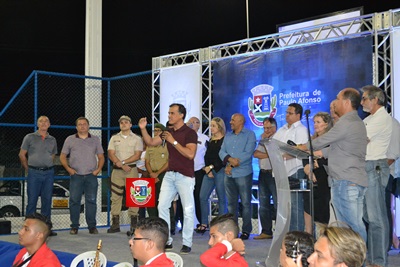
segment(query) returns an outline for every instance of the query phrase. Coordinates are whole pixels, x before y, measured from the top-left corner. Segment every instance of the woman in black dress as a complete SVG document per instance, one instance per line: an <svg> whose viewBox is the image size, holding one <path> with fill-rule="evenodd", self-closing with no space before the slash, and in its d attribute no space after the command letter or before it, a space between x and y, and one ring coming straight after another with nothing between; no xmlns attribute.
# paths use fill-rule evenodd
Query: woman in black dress
<svg viewBox="0 0 400 267"><path fill-rule="evenodd" d="M321 223L328 224L330 217L330 198L331 200L330 188L328 182L328 175L325 168L328 164L328 160L325 158L321 158L314 161L313 177L312 177L314 188L313 186L314 200L314 220ZM333 121L328 112L319 112L313 117L314 125L314 134L312 139L314 139L329 131L333 126ZM310 194L304 194L304 212L306 233L312 233L311 217L310 212ZM308 159L303 160L304 170L307 176L309 177L310 168Z"/></svg>

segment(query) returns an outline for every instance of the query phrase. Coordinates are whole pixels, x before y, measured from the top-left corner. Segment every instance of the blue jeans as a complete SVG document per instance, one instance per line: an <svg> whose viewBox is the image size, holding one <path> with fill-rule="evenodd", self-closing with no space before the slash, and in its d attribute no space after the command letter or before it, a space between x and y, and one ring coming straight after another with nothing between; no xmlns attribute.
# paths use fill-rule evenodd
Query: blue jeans
<svg viewBox="0 0 400 267"><path fill-rule="evenodd" d="M337 218L337 220L347 223L354 231L358 232L365 241L367 240L366 229L363 220L363 205L366 188L357 184L346 180L342 180L332 179L331 192L331 200L334 207Z"/></svg>
<svg viewBox="0 0 400 267"><path fill-rule="evenodd" d="M71 176L70 181L70 212L71 228L77 228L80 226L79 221L80 216L81 202L82 194L86 195L85 196L85 216L88 227L91 228L96 227L97 194L98 186L97 176L95 176L92 174L82 175L78 175L76 174Z"/></svg>
<svg viewBox="0 0 400 267"><path fill-rule="evenodd" d="M262 233L269 234L267 235L272 235L272 214L273 210L271 208L270 199L272 195L274 208L275 209L274 213L276 214L277 208L277 191L275 182L275 178L273 177L271 172L263 172L260 170L258 181L259 203L260 204L259 211L259 215L261 223L262 229Z"/></svg>
<svg viewBox="0 0 400 267"><path fill-rule="evenodd" d="M366 190L365 197L364 219L368 224L368 230L367 234L368 238L368 254L367 259L369 264L384 266L387 266L388 262L387 253L387 245L389 242L389 225L386 206L385 205L385 190L390 174L389 167L386 159L380 159L382 160L366 161L366 169L368 176L368 189Z"/></svg>
<svg viewBox="0 0 400 267"><path fill-rule="evenodd" d="M252 179L253 175L252 173L246 176L235 178L229 177L225 174L224 182L226 191L226 195L228 203L228 211L234 215L237 222L238 214L238 205L239 195L241 200L242 208L242 223L243 221L242 229L242 233L246 233L250 234L252 230L252 222L251 224L252 212L251 202L252 196Z"/></svg>
<svg viewBox="0 0 400 267"><path fill-rule="evenodd" d="M36 212L37 203L39 195L41 198L41 213L45 216L50 219L51 215L51 207L53 190L54 176L54 169L43 171L33 169L29 168L28 172L27 183L27 187L28 201L26 211L26 215L30 215Z"/></svg>
<svg viewBox="0 0 400 267"><path fill-rule="evenodd" d="M204 175L201 189L200 194L201 216L201 224L208 224L209 206L208 200L214 188L215 188L218 196L218 205L219 215L227 213L227 208L225 188L224 183L225 169L223 168L218 171L220 172L215 172L215 170L212 170L214 178L207 177L209 175Z"/></svg>
<svg viewBox="0 0 400 267"><path fill-rule="evenodd" d="M170 211L171 203L175 197L178 192L182 203L184 218L184 222L182 232L182 244L191 247L192 245L193 234L194 220L194 194L193 194L195 183L195 179L190 177L185 176L178 172L168 171L164 176L159 197L158 211L160 218L164 219L167 223L170 231L171 227L170 222ZM169 236L167 244L172 244L173 240L169 230Z"/></svg>
<svg viewBox="0 0 400 267"><path fill-rule="evenodd" d="M289 231L304 231L305 227L304 216L304 209L303 192L291 192L291 209L290 226ZM299 179L303 179L305 175L304 170L305 169L299 169L296 173L290 176L292 178Z"/></svg>

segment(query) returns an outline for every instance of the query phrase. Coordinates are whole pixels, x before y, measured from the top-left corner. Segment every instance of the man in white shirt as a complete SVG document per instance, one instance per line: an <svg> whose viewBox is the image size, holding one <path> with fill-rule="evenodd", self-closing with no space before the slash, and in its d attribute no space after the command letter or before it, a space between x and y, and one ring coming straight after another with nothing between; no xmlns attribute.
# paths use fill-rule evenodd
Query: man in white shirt
<svg viewBox="0 0 400 267"><path fill-rule="evenodd" d="M302 106L297 103L290 103L286 111L286 124L277 131L273 138L286 143L289 139L290 140L297 144L305 144L308 140L308 132L306 127L301 122L303 110ZM303 194L300 192L291 192L291 218L289 231L297 230L302 231L304 230L304 213ZM301 159L294 158L285 153L284 157L285 165L288 176L295 179L303 179L305 176L302 161Z"/></svg>
<svg viewBox="0 0 400 267"><path fill-rule="evenodd" d="M368 251L367 262L372 265L387 266L387 250L389 226L385 201L385 190L390 174L387 158L387 154L392 132L392 119L385 109L386 103L386 94L379 88L369 84L361 89L362 93L361 105L363 106L363 110L371 114L363 120L366 127L368 140L366 158L366 170L368 177L368 189L365 194L364 220L368 223L367 233L368 239Z"/></svg>

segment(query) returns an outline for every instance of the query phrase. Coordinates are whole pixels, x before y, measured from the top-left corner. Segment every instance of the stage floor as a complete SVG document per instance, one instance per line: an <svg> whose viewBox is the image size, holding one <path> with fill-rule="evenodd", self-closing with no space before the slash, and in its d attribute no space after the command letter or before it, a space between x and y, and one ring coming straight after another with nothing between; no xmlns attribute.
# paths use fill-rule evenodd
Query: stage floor
<svg viewBox="0 0 400 267"><path fill-rule="evenodd" d="M127 261L132 263L132 257L129 249L128 238L125 232L130 228L127 226L123 226L120 233L107 234L107 228L99 228L99 235L90 235L87 229L80 229L78 235L74 236L69 234L69 230L63 230L57 231L58 236L50 237L48 241L49 247L54 250L76 254L96 249L99 239L102 239L102 251L106 256L108 261L119 262ZM272 241L270 240L253 240L253 234L250 239L245 241L246 247L246 259L250 266L256 266L256 262L264 263ZM208 248L209 231L202 235L194 233L193 240L192 252L187 255L181 255L186 266L201 266L199 259L200 254ZM400 266L400 257L399 250L391 250L389 253L389 267L395 267ZM182 238L181 234L177 233L172 237L174 238L173 245L174 247L172 251L179 253L182 245ZM14 243L18 243L18 235L1 235L0 240Z"/></svg>

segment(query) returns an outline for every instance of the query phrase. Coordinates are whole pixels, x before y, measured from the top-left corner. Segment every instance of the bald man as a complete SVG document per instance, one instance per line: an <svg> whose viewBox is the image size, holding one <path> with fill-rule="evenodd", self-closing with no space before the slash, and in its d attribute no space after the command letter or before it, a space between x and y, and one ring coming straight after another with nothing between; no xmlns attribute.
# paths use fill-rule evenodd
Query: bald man
<svg viewBox="0 0 400 267"><path fill-rule="evenodd" d="M222 144L219 155L222 161L226 164L224 181L228 206L228 212L234 214L237 222L238 212L238 200L240 195L242 207L242 218L243 222L242 229L242 233L240 237L243 240L247 240L252 230L251 215L252 181L253 177L252 160L253 153L256 145L256 138L254 132L244 127L245 119L243 115L238 113L232 115L230 122L232 132L227 133Z"/></svg>
<svg viewBox="0 0 400 267"><path fill-rule="evenodd" d="M50 249L46 244L46 240L49 235L51 231L52 225L49 219L45 216L38 213L34 213L26 216L24 224L22 228L18 233L19 237L19 244L24 246L17 255L13 262L13 266L19 267L20 266L29 266L36 267L40 266L47 267L60 267L61 264L57 257Z"/></svg>

